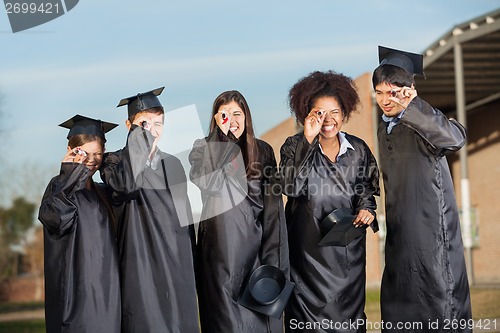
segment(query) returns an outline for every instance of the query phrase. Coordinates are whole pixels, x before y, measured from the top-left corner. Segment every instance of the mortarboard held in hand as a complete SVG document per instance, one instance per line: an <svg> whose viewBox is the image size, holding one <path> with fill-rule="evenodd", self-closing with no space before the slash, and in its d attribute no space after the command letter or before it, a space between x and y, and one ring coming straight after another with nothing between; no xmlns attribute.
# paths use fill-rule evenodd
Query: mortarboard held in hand
<svg viewBox="0 0 500 333"><path fill-rule="evenodd" d="M273 318L280 319L284 309L288 301L295 286L294 283L287 280L283 272L277 267L270 265L262 265L256 269L251 275L238 301L240 305Z"/></svg>
<svg viewBox="0 0 500 333"><path fill-rule="evenodd" d="M338 246L345 247L355 239L363 235L367 229L367 225L356 227L353 223L355 217L352 213L351 209L347 208L338 208L326 216L320 224L320 227L323 237L317 245L321 247L330 246Z"/></svg>
<svg viewBox="0 0 500 333"><path fill-rule="evenodd" d="M75 116L60 124L61 127L66 128L70 130L67 136L68 140L72 136L82 134L95 135L102 138L106 141L105 137L105 133L106 133L118 126L118 124L111 123L79 115L75 115Z"/></svg>
<svg viewBox="0 0 500 333"><path fill-rule="evenodd" d="M379 64L382 65L387 64L396 66L401 68L405 70L411 74L417 75L421 75L425 77L423 70L423 55L389 48L381 46L378 46L379 58Z"/></svg>
<svg viewBox="0 0 500 333"><path fill-rule="evenodd" d="M162 106L157 96L161 94L165 87L161 87L147 92L142 93L138 93L137 95L122 99L117 106L118 107L125 106L123 105L128 105L128 116L130 117L135 114L143 111L149 109L156 107L162 107Z"/></svg>

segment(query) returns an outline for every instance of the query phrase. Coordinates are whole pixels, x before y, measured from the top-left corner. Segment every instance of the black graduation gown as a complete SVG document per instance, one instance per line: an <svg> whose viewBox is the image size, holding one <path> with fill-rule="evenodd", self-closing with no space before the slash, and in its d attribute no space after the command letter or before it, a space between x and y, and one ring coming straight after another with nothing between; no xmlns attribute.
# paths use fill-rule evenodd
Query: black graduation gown
<svg viewBox="0 0 500 333"><path fill-rule="evenodd" d="M366 330L363 325L350 326L354 322L364 320L365 293L366 235L355 239L346 247L319 247L318 243L322 239L319 224L329 213L338 208L349 208L355 213L362 209L370 210L375 216L376 203L373 195L379 195L378 170L375 159L364 141L352 135L344 134L355 150L349 149L339 158L338 162L333 163L321 152L318 138L310 145L302 133L288 138L281 148L281 160L280 164L283 193L288 196L286 207L286 217L289 241L291 279L296 285L286 310L286 327L288 332L312 331L317 332L336 332L338 328L346 328L345 332L362 332ZM300 327L297 323L323 323L330 323L321 327ZM378 231L378 225L375 220L371 225L374 231Z"/></svg>
<svg viewBox="0 0 500 333"><path fill-rule="evenodd" d="M187 179L180 161L174 156L158 151L152 161L147 161L153 137L149 132L134 125L129 135L126 147L119 151L105 155L101 176L106 184L112 189L112 197L114 202L121 205L121 213L118 222L118 244L122 291L122 332L163 332L179 332L184 333L199 332L197 303L193 261L193 251L194 231L192 224L192 215L187 194Z"/></svg>
<svg viewBox="0 0 500 333"><path fill-rule="evenodd" d="M457 321L471 319L469 292L458 213L451 176L445 155L461 148L465 142L465 128L454 120L449 120L439 111L417 96L409 105L399 123L387 134L385 122L381 123L378 131L381 168L383 175L386 197L386 216L387 232L385 250L385 265L381 289L381 313L383 322L393 322L423 323L423 330L414 330L419 332L431 331L428 326L429 321L438 322L440 326L446 325L445 321ZM406 328L403 332L413 332ZM398 331L386 329L387 332Z"/></svg>
<svg viewBox="0 0 500 333"><path fill-rule="evenodd" d="M117 250L114 232L108 211L96 192L85 188L90 169L80 163L62 163L60 173L50 181L42 199L38 217L44 227L45 312L46 331L52 333L63 332L120 333L120 288ZM104 193L105 187L99 189Z"/></svg>
<svg viewBox="0 0 500 333"><path fill-rule="evenodd" d="M231 139L217 129L206 138L195 142L189 157L191 165L190 178L201 190L203 204L202 221L198 232L197 253L197 276L201 323L203 333L236 332L283 332L282 321L258 313L239 305L237 301L250 273L259 266L265 264L273 265L288 274L288 251L286 241L286 230L283 205L280 186L276 172L276 162L272 148L265 142L257 139L260 159L264 171L258 179L247 180L243 159L236 158L240 150L235 138L230 133ZM226 204L230 204L225 212L216 210Z"/></svg>

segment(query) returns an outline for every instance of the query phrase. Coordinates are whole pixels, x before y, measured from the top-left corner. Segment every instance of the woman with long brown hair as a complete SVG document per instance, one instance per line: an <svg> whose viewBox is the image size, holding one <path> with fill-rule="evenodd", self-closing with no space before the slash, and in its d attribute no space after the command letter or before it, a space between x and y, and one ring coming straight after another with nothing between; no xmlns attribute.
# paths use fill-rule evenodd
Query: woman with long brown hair
<svg viewBox="0 0 500 333"><path fill-rule="evenodd" d="M276 163L272 147L263 141L255 138L250 110L246 101L241 93L233 90L221 93L214 101L209 135L205 138L196 141L189 157L191 165L190 178L201 189L203 208L197 243L197 280L202 332L278 332L283 329L280 321L241 306L237 302L247 277L258 267L265 264L277 267L284 272L288 272L288 251L286 243L286 231L280 185L276 175Z"/></svg>

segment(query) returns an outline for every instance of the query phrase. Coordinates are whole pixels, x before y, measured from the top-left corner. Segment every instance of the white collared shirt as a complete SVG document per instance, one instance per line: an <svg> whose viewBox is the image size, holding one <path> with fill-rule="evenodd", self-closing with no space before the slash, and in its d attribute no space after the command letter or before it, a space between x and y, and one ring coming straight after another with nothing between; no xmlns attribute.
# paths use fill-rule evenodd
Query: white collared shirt
<svg viewBox="0 0 500 333"><path fill-rule="evenodd" d="M339 132L338 134L340 145L339 153L338 154L336 160L338 162L340 157L347 152L347 149L350 149L355 150L353 146L351 144L346 137L344 132ZM321 146L321 144L319 144L319 145L321 152L325 155Z"/></svg>
<svg viewBox="0 0 500 333"><path fill-rule="evenodd" d="M384 122L388 123L387 130L387 134L390 134L394 126L396 126L399 122L403 116L403 115L406 110L405 108L404 110L394 117L389 117L384 114L382 114L382 118Z"/></svg>

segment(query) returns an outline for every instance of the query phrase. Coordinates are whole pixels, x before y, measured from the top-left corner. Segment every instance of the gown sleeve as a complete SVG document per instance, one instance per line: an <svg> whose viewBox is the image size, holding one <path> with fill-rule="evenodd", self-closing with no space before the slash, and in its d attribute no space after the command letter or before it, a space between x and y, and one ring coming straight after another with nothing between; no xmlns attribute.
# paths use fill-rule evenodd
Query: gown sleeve
<svg viewBox="0 0 500 333"><path fill-rule="evenodd" d="M356 215L362 209L368 210L376 219L369 225L375 233L379 230L378 222L376 218L376 210L377 206L375 196L380 196L379 177L379 172L376 160L369 148L365 143L363 147L365 151L362 169L363 170L359 182L356 186L355 193L357 193L356 197L355 210Z"/></svg>
<svg viewBox="0 0 500 333"><path fill-rule="evenodd" d="M263 166L263 179L262 183L263 203L263 209L261 221L263 230L261 248L260 252L262 263L272 265L278 267L288 276L289 272L289 266L287 234L282 196L281 191L281 186L276 162L273 150L269 145L267 145L264 153L266 161Z"/></svg>
<svg viewBox="0 0 500 333"><path fill-rule="evenodd" d="M290 197L298 197L305 194L307 190L307 182L308 176L312 167L313 154L315 150L319 149L319 142L317 138L315 138L311 145L303 135L294 135L296 136L289 137L282 146L280 150L281 159L280 164L280 175L283 194L284 194Z"/></svg>
<svg viewBox="0 0 500 333"><path fill-rule="evenodd" d="M402 118L401 121L414 130L427 142L429 151L436 156L443 156L451 152L457 151L465 144L466 136L466 129L454 119L449 119L440 111L434 108L424 100L417 96L411 101Z"/></svg>
<svg viewBox="0 0 500 333"><path fill-rule="evenodd" d="M223 133L218 128L211 132L207 138L196 140L189 155L189 161L191 165L190 174L190 180L202 191L203 195L219 194L227 182L229 178L239 184L241 189L247 187L242 183L246 181L246 173L240 148L236 142L236 138L231 134L228 136Z"/></svg>
<svg viewBox="0 0 500 333"><path fill-rule="evenodd" d="M75 193L85 188L86 183L89 176L89 169L81 163L62 163L59 175L53 178L48 185L42 199L40 208L38 218L50 234L57 237L61 237L68 233L72 228L78 217L77 207L75 199Z"/></svg>
<svg viewBox="0 0 500 333"><path fill-rule="evenodd" d="M114 202L122 203L136 198L144 183L143 177L145 169L153 165L157 165L158 154L155 154L154 162L148 160L153 140L152 135L146 130L140 127L133 125L128 137L126 146L120 151L106 154L104 160L101 170L101 177L103 181L112 191L112 198Z"/></svg>

